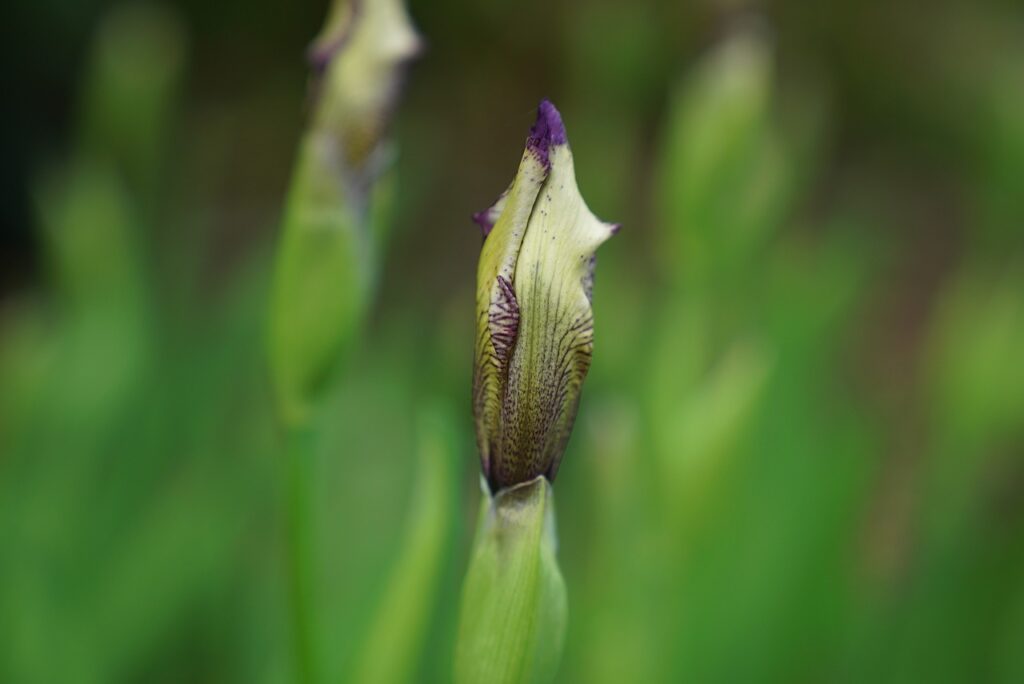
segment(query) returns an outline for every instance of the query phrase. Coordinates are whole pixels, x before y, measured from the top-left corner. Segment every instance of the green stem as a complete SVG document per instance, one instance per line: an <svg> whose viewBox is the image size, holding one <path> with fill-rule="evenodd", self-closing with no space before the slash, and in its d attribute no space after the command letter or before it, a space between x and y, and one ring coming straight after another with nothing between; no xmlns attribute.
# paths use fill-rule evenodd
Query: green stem
<svg viewBox="0 0 1024 684"><path fill-rule="evenodd" d="M542 683L554 681L563 646L567 619L567 601L565 584L556 559L556 539L553 494L549 482L542 475L534 480L502 490L492 499L486 487L469 566L464 583L454 667L454 681L460 684L501 684Z"/></svg>
<svg viewBox="0 0 1024 684"><path fill-rule="evenodd" d="M313 478L313 448L312 431L306 422L289 425L287 432L286 460L287 478L287 560L290 589L290 603L293 625L293 640L296 681L305 684L319 681L316 643L315 550L311 486Z"/></svg>

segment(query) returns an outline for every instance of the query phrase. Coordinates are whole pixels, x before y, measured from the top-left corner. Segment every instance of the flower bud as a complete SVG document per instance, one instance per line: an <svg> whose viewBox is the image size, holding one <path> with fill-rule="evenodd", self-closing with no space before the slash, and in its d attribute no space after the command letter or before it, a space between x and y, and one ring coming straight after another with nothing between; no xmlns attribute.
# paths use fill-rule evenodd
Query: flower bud
<svg viewBox="0 0 1024 684"><path fill-rule="evenodd" d="M335 0L324 29L308 53L316 76L314 83L315 102L309 126L302 139L288 197L277 259L270 318L270 355L276 389L283 416L291 425L307 420L314 400L340 359L344 358L357 335L375 287L380 229L373 224L388 196L379 192L388 149L385 133L408 60L419 50L419 42L401 0Z"/></svg>
<svg viewBox="0 0 1024 684"><path fill-rule="evenodd" d="M316 102L313 127L328 133L340 146L341 162L350 173L358 173L370 161L381 142L403 79L406 64L421 51L421 42L412 25L402 0L335 0L323 29L309 48L308 58L317 77L314 82Z"/></svg>
<svg viewBox="0 0 1024 684"><path fill-rule="evenodd" d="M599 221L586 206L576 184L572 156L559 112L546 100L541 103L514 181L493 206L474 216L486 236L479 260L476 303L477 326L473 394L477 438L484 474L493 492L543 475L553 481L576 415L582 384L591 362L593 325L591 291L596 248L617 231L618 226Z"/></svg>

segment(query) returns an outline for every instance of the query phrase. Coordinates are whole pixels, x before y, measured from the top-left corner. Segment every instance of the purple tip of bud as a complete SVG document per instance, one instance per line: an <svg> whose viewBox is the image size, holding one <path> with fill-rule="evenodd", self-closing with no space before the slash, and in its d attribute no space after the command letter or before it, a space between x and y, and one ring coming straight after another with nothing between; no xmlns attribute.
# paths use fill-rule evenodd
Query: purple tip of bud
<svg viewBox="0 0 1024 684"><path fill-rule="evenodd" d="M539 105L536 121L531 129L527 142L527 148L535 153L545 166L549 165L548 153L552 146L566 144L567 140L565 128L560 114L553 104L545 98Z"/></svg>
<svg viewBox="0 0 1024 684"><path fill-rule="evenodd" d="M620 223L610 224L610 234L613 236L617 234L622 228L622 224Z"/></svg>
<svg viewBox="0 0 1024 684"><path fill-rule="evenodd" d="M472 215L472 220L480 227L483 237L486 238L494 227L494 222L491 215L492 213L490 209L477 212Z"/></svg>

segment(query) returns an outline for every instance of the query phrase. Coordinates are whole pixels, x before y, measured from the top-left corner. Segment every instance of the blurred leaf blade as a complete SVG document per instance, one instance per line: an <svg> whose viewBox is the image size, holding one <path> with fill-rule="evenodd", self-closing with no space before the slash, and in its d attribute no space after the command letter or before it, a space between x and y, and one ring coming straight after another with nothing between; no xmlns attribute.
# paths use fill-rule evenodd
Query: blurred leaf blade
<svg viewBox="0 0 1024 684"><path fill-rule="evenodd" d="M443 404L433 403L424 408L419 418L417 472L400 553L392 568L379 606L366 630L366 641L359 655L353 681L386 683L417 682L432 615L438 608L439 585L446 555L453 546L454 490L454 466L458 443L451 413Z"/></svg>

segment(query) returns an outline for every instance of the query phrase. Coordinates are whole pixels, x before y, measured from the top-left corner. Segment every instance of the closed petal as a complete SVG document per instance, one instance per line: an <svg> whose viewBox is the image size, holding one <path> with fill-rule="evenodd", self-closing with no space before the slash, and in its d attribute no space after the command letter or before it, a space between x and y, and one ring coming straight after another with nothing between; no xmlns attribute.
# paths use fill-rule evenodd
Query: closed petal
<svg viewBox="0 0 1024 684"><path fill-rule="evenodd" d="M590 295L594 257L597 247L612 235L616 227L596 219L584 202L576 184L572 156L567 144L556 145L550 149L550 172L527 227L516 268L514 286L520 305L519 335L509 366L508 390L501 421L504 427L501 465L492 478L502 484L518 482L540 473L554 479L575 418L583 381L589 369L593 345L593 318Z"/></svg>
<svg viewBox="0 0 1024 684"><path fill-rule="evenodd" d="M477 337L475 349L473 400L478 446L485 475L489 478L491 455L499 442L501 406L508 380L508 363L518 331L519 307L511 285L519 252L534 205L547 174L547 169L537 156L527 149L522 158L517 175L507 193L501 210L483 246L478 268L477 311Z"/></svg>

